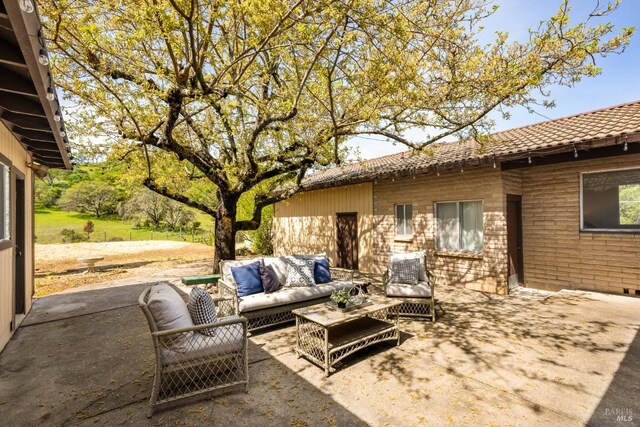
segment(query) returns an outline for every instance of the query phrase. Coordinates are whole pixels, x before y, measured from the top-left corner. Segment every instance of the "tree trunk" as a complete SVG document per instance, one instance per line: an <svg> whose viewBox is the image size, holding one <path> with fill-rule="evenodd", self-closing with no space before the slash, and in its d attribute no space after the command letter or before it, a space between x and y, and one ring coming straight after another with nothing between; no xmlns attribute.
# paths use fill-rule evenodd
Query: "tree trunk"
<svg viewBox="0 0 640 427"><path fill-rule="evenodd" d="M215 224L214 249L215 249L213 271L214 273L219 272L219 262L222 260L231 260L235 259L235 247L236 225L236 211L237 197L230 197L226 198L222 198L219 203L216 211Z"/></svg>

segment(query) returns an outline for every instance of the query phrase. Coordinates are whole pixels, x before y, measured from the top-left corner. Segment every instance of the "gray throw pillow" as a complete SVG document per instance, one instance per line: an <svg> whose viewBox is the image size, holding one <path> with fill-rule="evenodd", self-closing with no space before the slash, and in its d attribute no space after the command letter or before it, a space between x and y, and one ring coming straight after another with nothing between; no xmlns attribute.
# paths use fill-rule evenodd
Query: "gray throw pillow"
<svg viewBox="0 0 640 427"><path fill-rule="evenodd" d="M415 258L413 259L402 259L394 260L391 265L390 278L390 283L407 284L415 285L419 282L420 264L420 260Z"/></svg>
<svg viewBox="0 0 640 427"><path fill-rule="evenodd" d="M297 259L293 257L286 257L286 261L288 272L285 287L299 287L312 286L316 285L314 277L314 269L315 261L312 259Z"/></svg>
<svg viewBox="0 0 640 427"><path fill-rule="evenodd" d="M217 320L215 304L210 294L203 289L195 287L191 290L187 307L194 325L200 325L213 323ZM203 329L196 332L209 336L216 336L216 329L212 328L210 329Z"/></svg>

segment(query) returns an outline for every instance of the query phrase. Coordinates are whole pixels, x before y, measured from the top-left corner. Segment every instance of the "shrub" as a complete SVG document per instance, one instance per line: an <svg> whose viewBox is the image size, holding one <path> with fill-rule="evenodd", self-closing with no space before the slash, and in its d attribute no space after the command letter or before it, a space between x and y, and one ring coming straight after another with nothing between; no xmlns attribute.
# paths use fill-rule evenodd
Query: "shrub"
<svg viewBox="0 0 640 427"><path fill-rule="evenodd" d="M112 237L108 239L108 241L113 242L118 242L123 241L125 240L121 237L115 236L117 237Z"/></svg>
<svg viewBox="0 0 640 427"><path fill-rule="evenodd" d="M273 223L273 206L268 206L263 209L262 214L262 220L258 229L252 232L252 248L255 253L265 255L269 255L273 254L273 235L272 231Z"/></svg>
<svg viewBox="0 0 640 427"><path fill-rule="evenodd" d="M76 232L75 230L69 229L63 229L60 233L63 237L62 239L63 243L73 243L87 241L88 237L85 235L81 233Z"/></svg>

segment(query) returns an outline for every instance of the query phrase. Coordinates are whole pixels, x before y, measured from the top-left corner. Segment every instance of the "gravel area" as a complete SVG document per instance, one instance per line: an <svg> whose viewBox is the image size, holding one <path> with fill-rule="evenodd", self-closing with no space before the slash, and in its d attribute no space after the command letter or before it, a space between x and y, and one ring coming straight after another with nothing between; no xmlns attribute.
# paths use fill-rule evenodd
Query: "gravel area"
<svg viewBox="0 0 640 427"><path fill-rule="evenodd" d="M169 241L123 241L119 242L96 242L64 244L35 244L35 257L36 263L42 262L73 259L81 257L106 256L129 254L162 250L182 250L197 247L202 248L206 245L185 242Z"/></svg>

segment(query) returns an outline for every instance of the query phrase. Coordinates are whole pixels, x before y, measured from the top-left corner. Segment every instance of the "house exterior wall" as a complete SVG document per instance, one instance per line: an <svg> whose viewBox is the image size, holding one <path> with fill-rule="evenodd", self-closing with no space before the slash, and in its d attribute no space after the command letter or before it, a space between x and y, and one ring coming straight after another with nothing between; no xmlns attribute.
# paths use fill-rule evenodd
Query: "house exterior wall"
<svg viewBox="0 0 640 427"><path fill-rule="evenodd" d="M505 218L506 204L500 170L487 167L469 168L462 173L458 170L443 172L440 176L430 175L424 177L381 181L374 185L373 191L374 199L374 271L379 273L386 269L389 255L395 252L405 252L426 249L428 266L436 276L437 283L455 285L477 290L503 293L507 292L506 284L507 266L506 257L507 253L506 226ZM437 252L435 245L435 229L434 202L461 201L466 200L483 200L483 209L484 247L481 255L473 256L456 253ZM397 240L395 234L395 204L412 203L414 235L410 241Z"/></svg>
<svg viewBox="0 0 640 427"><path fill-rule="evenodd" d="M504 293L508 292L507 235L506 216L507 194L522 195L523 266L525 286L544 289L584 289L621 294L625 288L631 294L640 289L640 233L580 232L580 173L630 168L640 166L640 153L620 156L503 171L490 166L443 172L438 177L432 174L422 177L386 180L375 183L306 192L295 196L291 201L277 204L274 228L277 254L326 251L335 260L335 212L359 212L360 254L366 254L360 261L360 270L381 273L386 269L389 253L427 249L428 266L437 277L438 282L482 291ZM483 200L484 249L480 256L436 252L434 202ZM412 204L414 235L410 240L395 239L395 204Z"/></svg>
<svg viewBox="0 0 640 427"><path fill-rule="evenodd" d="M12 189L15 181L15 171L22 173L25 178L25 238L26 246L23 250L25 261L25 292L26 314L31 308L34 287L34 248L33 243L34 239L33 232L33 176L31 170L25 166L31 158L27 152L4 125L0 123L0 154L9 160L12 164ZM13 325L13 331L10 324L14 321L14 256L15 250L13 246L0 250L0 351L6 344L18 325ZM12 237L15 233L15 221L12 223ZM16 201L12 200L12 211Z"/></svg>
<svg viewBox="0 0 640 427"><path fill-rule="evenodd" d="M372 255L371 251L373 199L371 182L357 185L298 193L289 200L275 204L274 221L274 254L279 255L285 255L295 253L313 253L326 252L333 266L336 262L336 213L357 213L359 242L358 249L358 262L360 270L369 271L372 267Z"/></svg>
<svg viewBox="0 0 640 427"><path fill-rule="evenodd" d="M631 295L640 288L640 233L624 233L580 232L580 173L636 167L640 166L640 154L630 154L602 159L580 161L522 169L522 189L524 272L526 286L552 290L567 288L593 290L621 294L626 287Z"/></svg>

